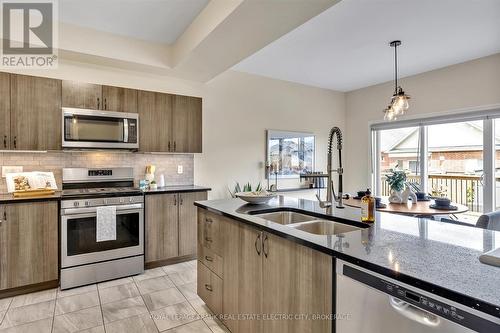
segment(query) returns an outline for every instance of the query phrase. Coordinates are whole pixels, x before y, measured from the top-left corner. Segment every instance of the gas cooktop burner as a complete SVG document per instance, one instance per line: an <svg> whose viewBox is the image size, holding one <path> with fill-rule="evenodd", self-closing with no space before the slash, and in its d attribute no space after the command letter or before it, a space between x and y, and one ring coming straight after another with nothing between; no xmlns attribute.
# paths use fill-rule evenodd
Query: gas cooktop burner
<svg viewBox="0 0 500 333"><path fill-rule="evenodd" d="M106 187L104 188L88 188L70 189L66 189L62 191L62 196L78 196L97 195L95 194L103 195L107 194L128 193L141 193L140 189L135 187Z"/></svg>

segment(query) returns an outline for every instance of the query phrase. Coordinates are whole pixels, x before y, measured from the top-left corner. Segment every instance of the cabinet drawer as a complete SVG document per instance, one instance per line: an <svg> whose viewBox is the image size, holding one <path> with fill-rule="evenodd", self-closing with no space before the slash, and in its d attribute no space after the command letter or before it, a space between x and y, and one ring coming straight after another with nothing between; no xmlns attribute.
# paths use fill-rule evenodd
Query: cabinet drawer
<svg viewBox="0 0 500 333"><path fill-rule="evenodd" d="M214 273L218 276L222 278L223 266L223 258L210 249L203 246L198 246L198 259L207 267Z"/></svg>
<svg viewBox="0 0 500 333"><path fill-rule="evenodd" d="M198 209L198 243L202 246L211 250L216 253L220 255L221 253L221 231L220 233L221 216L214 214L202 209Z"/></svg>
<svg viewBox="0 0 500 333"><path fill-rule="evenodd" d="M222 279L209 270L203 263L199 261L197 267L197 292L199 296L215 314L221 314L222 310Z"/></svg>

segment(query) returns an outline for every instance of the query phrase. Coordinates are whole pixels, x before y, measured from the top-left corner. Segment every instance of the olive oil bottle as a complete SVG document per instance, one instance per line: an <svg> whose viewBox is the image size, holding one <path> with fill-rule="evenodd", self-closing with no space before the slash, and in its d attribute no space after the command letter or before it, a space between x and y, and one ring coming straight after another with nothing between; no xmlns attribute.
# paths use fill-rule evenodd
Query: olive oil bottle
<svg viewBox="0 0 500 333"><path fill-rule="evenodd" d="M365 196L361 198L361 218L362 222L371 223L375 222L375 199L372 195L371 197L371 193L370 189L367 189Z"/></svg>

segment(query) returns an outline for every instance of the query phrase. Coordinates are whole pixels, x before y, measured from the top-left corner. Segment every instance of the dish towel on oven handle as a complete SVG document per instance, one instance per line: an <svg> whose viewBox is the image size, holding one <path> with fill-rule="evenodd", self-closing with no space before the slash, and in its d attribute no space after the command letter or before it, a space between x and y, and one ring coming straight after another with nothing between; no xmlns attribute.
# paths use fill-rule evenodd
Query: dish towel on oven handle
<svg viewBox="0 0 500 333"><path fill-rule="evenodd" d="M103 206L101 207L97 207L96 232L96 242L108 241L112 240L116 240L116 206Z"/></svg>

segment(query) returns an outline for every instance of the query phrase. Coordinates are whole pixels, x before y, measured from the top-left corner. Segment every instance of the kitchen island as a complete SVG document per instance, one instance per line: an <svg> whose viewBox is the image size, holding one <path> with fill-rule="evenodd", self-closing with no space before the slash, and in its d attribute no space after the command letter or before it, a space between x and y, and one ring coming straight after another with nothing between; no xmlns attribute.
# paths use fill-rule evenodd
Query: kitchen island
<svg viewBox="0 0 500 333"><path fill-rule="evenodd" d="M198 277L198 291L215 313L225 316L229 312L231 298L226 295L225 288L232 283L232 276L227 276L227 257L232 254L223 249L230 240L228 232L223 232L222 227L242 226L261 240L245 237L245 230L240 230L238 234L239 252L241 262L253 251L244 248L246 241L254 252L263 253L265 258L280 249L279 245L273 249L270 243L274 240L284 240L299 247L284 249L281 253L290 254L292 250L303 251L294 258L282 258L286 264L281 265L279 259L273 266L281 266L275 275L280 276L283 284L290 282L301 288L324 286L323 294L330 294L331 307L319 304L320 312L335 313L335 273L336 261L344 261L375 273L465 306L476 314L484 315L498 324L500 316L500 268L482 264L478 259L480 254L497 246L500 241L500 232L384 213L377 213L375 224L368 226L360 223L359 210L352 208L325 210L314 201L279 196L265 205L249 205L238 199L216 200L195 202L198 207L198 255L201 269L210 268ZM318 235L283 224L272 222L255 214L284 210L312 215L318 218L337 221L353 227L352 231L334 235ZM254 275L235 276L256 286L255 279L271 283L276 282L272 274L253 262L254 268L247 270ZM255 310L261 304L267 304L268 299L284 297L294 300L295 295L281 295L280 283L276 283L275 290L267 288L249 308ZM224 320L231 332L245 332L238 320ZM202 289L208 285L212 288L220 283L220 295L211 295ZM334 271L329 274L310 260L320 262ZM301 267L287 267L294 264L307 264L306 272L300 273ZM331 279L329 284L319 278L317 274L325 274ZM204 276L215 283L199 283ZM332 326L317 324L325 331ZM270 326L265 318L259 325ZM304 310L314 309L317 304L309 303L310 307ZM269 312L261 306L258 311ZM212 253L204 254L207 247ZM245 265L239 266L240 274ZM272 328L263 331L279 331ZM288 307L292 312L298 308ZM284 326L295 331L293 326ZM215 224L218 216L221 222ZM325 255L333 261L328 262ZM313 251L305 254L306 249ZM243 305L238 311L245 310ZM321 302L329 301L325 297Z"/></svg>

